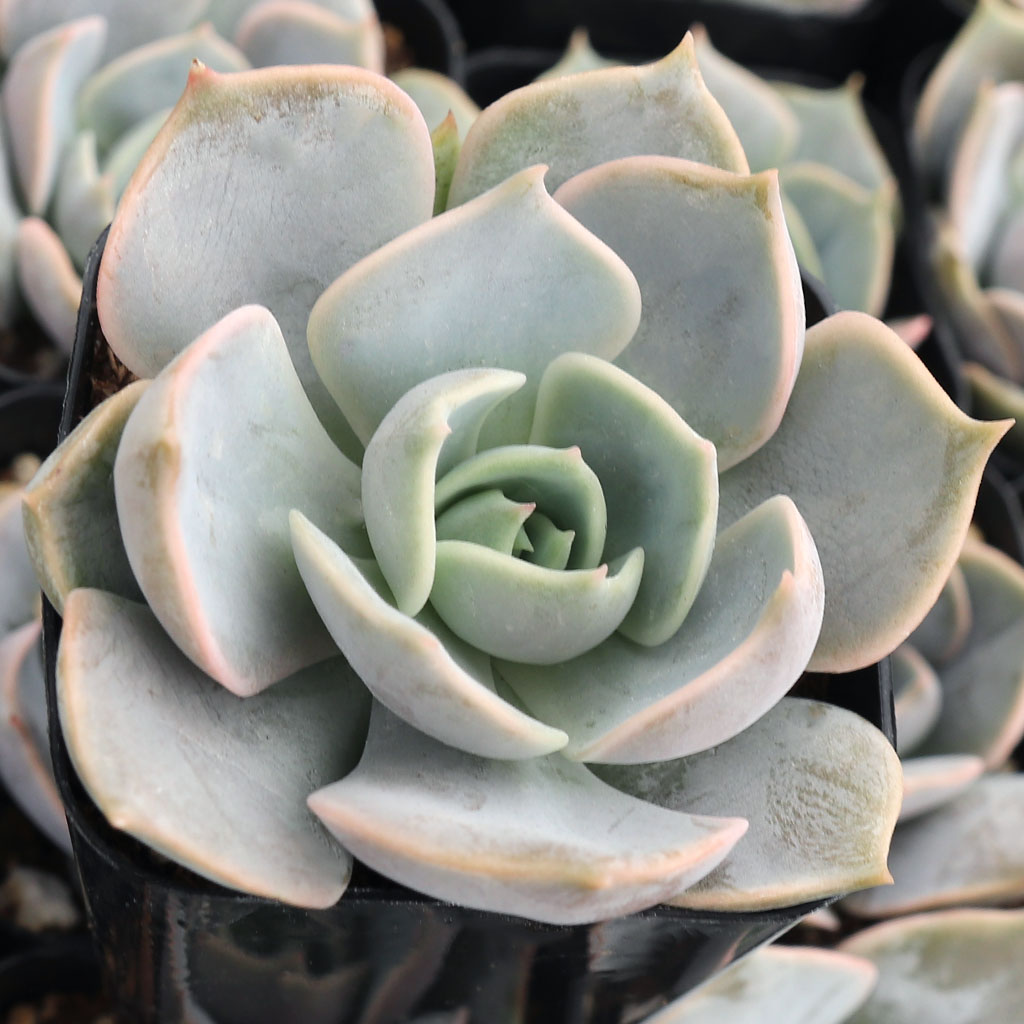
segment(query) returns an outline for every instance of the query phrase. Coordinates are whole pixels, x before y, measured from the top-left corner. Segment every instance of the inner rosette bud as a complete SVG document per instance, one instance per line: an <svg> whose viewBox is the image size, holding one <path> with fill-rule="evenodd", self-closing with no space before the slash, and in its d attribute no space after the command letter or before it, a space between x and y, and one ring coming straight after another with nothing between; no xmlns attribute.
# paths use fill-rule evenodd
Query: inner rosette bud
<svg viewBox="0 0 1024 1024"><path fill-rule="evenodd" d="M363 510L375 558L401 612L417 617L428 604L456 636L486 654L523 663L552 664L569 660L599 645L617 630L643 645L661 643L677 630L695 597L710 560L717 517L717 476L714 446L694 433L664 401L628 374L595 357L569 353L552 363L541 379L530 441L476 451L481 428L490 411L525 383L524 375L503 370L464 370L438 376L409 391L383 420L367 447L363 468Z"/></svg>

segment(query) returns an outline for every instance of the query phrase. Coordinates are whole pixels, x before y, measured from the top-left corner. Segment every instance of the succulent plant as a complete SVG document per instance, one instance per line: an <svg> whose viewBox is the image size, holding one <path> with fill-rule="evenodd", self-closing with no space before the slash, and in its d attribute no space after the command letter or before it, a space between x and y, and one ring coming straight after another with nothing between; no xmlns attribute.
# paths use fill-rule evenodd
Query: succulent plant
<svg viewBox="0 0 1024 1024"><path fill-rule="evenodd" d="M178 97L194 58L223 71L294 61L354 63L383 71L384 45L380 26L370 0L192 0L171 4L139 0L11 0L0 7L0 51L7 60L1 91L3 114L1 137L10 153L14 176L0 168L0 326L11 328L25 305L56 346L70 350L81 292L80 270L96 237L109 222L133 168Z"/></svg>
<svg viewBox="0 0 1024 1024"><path fill-rule="evenodd" d="M1009 432L1008 442L1018 454L1024 450L1024 430L1020 416L1024 408L1024 253L1020 243L1023 220L1021 177L1024 131L1024 8L1012 0L984 0L978 4L929 77L916 110L912 138L917 165L936 202L931 243L933 272L969 361L964 367L976 406L983 414L1016 415L1018 424Z"/></svg>
<svg viewBox="0 0 1024 1024"><path fill-rule="evenodd" d="M1024 912L970 909L918 915L863 930L842 942L836 951L794 946L770 946L752 953L690 993L647 1019L644 1024L764 1024L783 1020L792 1024L921 1024L979 1024L983 1021L1015 1020L1024 991L1018 970L1024 950Z"/></svg>
<svg viewBox="0 0 1024 1024"><path fill-rule="evenodd" d="M824 282L839 307L881 315L888 294L900 211L896 182L866 116L861 99L863 77L855 74L841 87L829 88L764 79L715 50L705 29L697 27L694 36L701 75L735 127L752 171L779 168L786 214L797 257L804 269ZM563 59L541 77L593 69L612 63L592 50L585 32L576 32Z"/></svg>
<svg viewBox="0 0 1024 1024"><path fill-rule="evenodd" d="M122 198L99 270L98 311L108 343L141 380L95 409L43 466L26 495L26 530L44 590L64 616L58 661L59 706L66 743L85 787L113 824L220 883L311 907L333 904L346 885L352 854L389 876L439 898L552 922L596 921L658 903L746 910L792 903L878 882L900 797L898 761L878 731L850 712L784 695L806 666L834 673L873 663L907 637L936 599L962 545L983 463L1006 426L965 418L891 330L863 313L843 312L805 332L800 282L775 172L750 173L737 135L703 84L689 37L669 58L644 68L610 68L529 85L482 111L459 149L440 217L430 131L410 99L386 79L354 68L281 68L221 75L199 66ZM329 844L311 808L345 847Z"/></svg>
<svg viewBox="0 0 1024 1024"><path fill-rule="evenodd" d="M843 903L845 909L858 916L883 917L972 903L1018 903L1024 893L1024 778L1002 770L1024 734L1024 570L1016 561L977 538L970 538L938 602L915 633L892 655L898 746L903 765L904 801L891 850L892 887L855 894Z"/></svg>

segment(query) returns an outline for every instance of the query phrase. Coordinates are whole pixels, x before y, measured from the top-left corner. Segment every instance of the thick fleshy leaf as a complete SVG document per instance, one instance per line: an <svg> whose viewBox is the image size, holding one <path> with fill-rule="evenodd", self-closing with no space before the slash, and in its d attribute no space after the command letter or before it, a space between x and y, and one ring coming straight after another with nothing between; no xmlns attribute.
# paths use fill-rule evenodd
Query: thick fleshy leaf
<svg viewBox="0 0 1024 1024"><path fill-rule="evenodd" d="M974 783L967 791L930 813L900 825L891 845L889 864L895 883L891 887L867 890L847 898L843 906L856 915L866 917L887 917L955 905L1016 902L1024 898L1024 776L1017 774L989 774Z"/></svg>
<svg viewBox="0 0 1024 1024"><path fill-rule="evenodd" d="M15 197L6 159L0 161L0 327L12 327L20 308L20 297L16 269L16 247L18 231L23 214ZM0 152L7 153L6 128L0 122Z"/></svg>
<svg viewBox="0 0 1024 1024"><path fill-rule="evenodd" d="M115 503L113 480L114 460L127 419L149 384L139 380L127 386L91 411L53 453L49 456L25 492L23 504L25 534L43 592L60 613L68 594L77 587L92 587L141 601L141 594L131 570L120 534Z"/></svg>
<svg viewBox="0 0 1024 1024"><path fill-rule="evenodd" d="M449 112L454 115L460 139L464 139L470 127L480 113L480 109L458 84L446 76L432 70L412 67L398 70L391 76L392 80L413 98L432 130L440 124Z"/></svg>
<svg viewBox="0 0 1024 1024"><path fill-rule="evenodd" d="M723 108L741 141L751 168L756 171L778 167L789 159L797 143L799 125L796 116L767 82L741 65L729 59L714 48L703 25L693 29L696 53L702 75L708 88Z"/></svg>
<svg viewBox="0 0 1024 1024"><path fill-rule="evenodd" d="M639 766L596 768L600 777L634 795L670 808L704 814L736 813L750 820L749 832L715 871L671 901L675 905L701 909L744 911L791 905L890 880L885 861L902 796L900 760L881 733L856 714L824 703L786 697L746 731L716 748L679 760Z"/></svg>
<svg viewBox="0 0 1024 1024"><path fill-rule="evenodd" d="M571 569L591 569L602 563L607 527L607 510L600 480L583 459L579 448L557 449L536 445L514 445L486 450L456 465L438 481L435 493L435 508L441 513L475 492L496 488L514 500L535 503L540 511L573 533L572 548L568 564Z"/></svg>
<svg viewBox="0 0 1024 1024"><path fill-rule="evenodd" d="M528 537L524 543L524 524L534 511L535 505L531 502L524 503L510 500L497 488L473 494L438 516L435 523L437 539L466 541L483 545L509 555L533 549Z"/></svg>
<svg viewBox="0 0 1024 1024"><path fill-rule="evenodd" d="M972 754L982 757L989 770L1001 766L1024 734L1024 567L990 545L968 541L958 561L966 579L972 612L972 624L964 647L957 657L939 669L943 698L942 714L918 751L924 754Z"/></svg>
<svg viewBox="0 0 1024 1024"><path fill-rule="evenodd" d="M204 16L213 23L219 32L226 38L232 38L238 25L249 9L254 6L254 0L207 0ZM360 21L376 14L371 0L319 0L319 5L350 21ZM255 0L258 4L264 0Z"/></svg>
<svg viewBox="0 0 1024 1024"><path fill-rule="evenodd" d="M1013 200L1010 173L1011 162L1024 139L1024 83L1014 82L996 86L991 82L983 82L957 147L950 178L948 208L951 225L962 241L964 255L977 274L990 254L995 233Z"/></svg>
<svg viewBox="0 0 1024 1024"><path fill-rule="evenodd" d="M873 193L880 187L894 188L893 175L867 118L861 97L864 81L863 75L855 74L838 88L822 88L782 82L772 84L776 94L784 100L799 122L799 130L795 149L790 155L790 161L819 163L834 169Z"/></svg>
<svg viewBox="0 0 1024 1024"><path fill-rule="evenodd" d="M877 978L878 971L869 961L830 950L800 947L769 946L745 956L696 990L645 1020L645 1024L780 1024L842 1024L866 999Z"/></svg>
<svg viewBox="0 0 1024 1024"><path fill-rule="evenodd" d="M321 66L314 71L288 66L223 76L195 67L184 95L123 196L105 250L97 291L98 310L106 337L123 362L142 377L152 375L212 323L243 303L256 301L269 306L280 323L299 375L323 421L340 433L340 414L312 368L305 340L306 321L316 296L343 270L399 233L430 217L434 191L432 150L428 130L411 100L384 79L355 67ZM253 259L253 253L273 253L273 259Z"/></svg>
<svg viewBox="0 0 1024 1024"><path fill-rule="evenodd" d="M19 223L16 247L17 271L19 284L27 305L54 344L65 353L69 353L74 340L78 308L81 300L81 281L61 240L47 222L38 217L27 217Z"/></svg>
<svg viewBox="0 0 1024 1024"><path fill-rule="evenodd" d="M458 368L491 366L525 372L528 384L492 416L488 428L499 444L525 440L540 375L550 360L571 347L611 359L628 343L640 319L640 294L635 279L620 258L570 216L545 192L542 167L531 167L471 203L420 226L373 254L335 281L313 307L308 330L310 352L320 376L364 444L399 397L423 380Z"/></svg>
<svg viewBox="0 0 1024 1024"><path fill-rule="evenodd" d="M824 283L824 268L811 233L795 204L783 192L782 203L787 227L798 263L803 272Z"/></svg>
<svg viewBox="0 0 1024 1024"><path fill-rule="evenodd" d="M970 755L950 755L933 757L914 757L902 760L904 787L899 821L903 822L940 806L961 793L981 777L985 767L983 759Z"/></svg>
<svg viewBox="0 0 1024 1024"><path fill-rule="evenodd" d="M892 221L892 205L895 188L894 181L872 193L853 180L822 164L802 163L789 166L781 174L786 197L794 204L809 231L822 264L824 280L839 308L860 310L877 315L881 313L889 289L895 246L895 238Z"/></svg>
<svg viewBox="0 0 1024 1024"><path fill-rule="evenodd" d="M897 750L902 757L913 751L933 728L941 713L943 700L942 688L937 674L924 657L909 642L901 645L891 655L895 715L897 730Z"/></svg>
<svg viewBox="0 0 1024 1024"><path fill-rule="evenodd" d="M648 645L662 644L677 631L691 607L711 559L717 522L718 498L717 462L714 446L694 432L660 395L610 363L572 352L552 361L542 377L531 433L531 443L558 447L579 446L583 459L600 480L608 511L608 530L604 550L605 560L614 559L639 546L644 550L644 573L636 599L618 630L629 639Z"/></svg>
<svg viewBox="0 0 1024 1024"><path fill-rule="evenodd" d="M989 295L1009 292L1019 297L1024 285L1024 210L1018 208L1011 213L997 238L987 278L991 287L986 291Z"/></svg>
<svg viewBox="0 0 1024 1024"><path fill-rule="evenodd" d="M358 553L367 551L360 515L358 470L331 443L305 398L277 324L266 308L251 306L234 311L200 337L149 385L125 426L113 471L117 510L129 562L151 609L182 650L209 674L238 695L249 695L333 653L334 648L309 599L292 557L288 520L289 509L300 505L319 518L332 535Z"/></svg>
<svg viewBox="0 0 1024 1024"><path fill-rule="evenodd" d="M8 793L31 819L52 841L70 853L70 838L62 804L54 781L49 752L44 680L40 644L41 625L37 619L0 638L0 778Z"/></svg>
<svg viewBox="0 0 1024 1024"><path fill-rule="evenodd" d="M1024 955L1024 910L1006 911L971 909L913 916L860 931L840 945L841 951L871 960L879 970L879 981L865 1005L846 1024L984 1024L1017 1020L1024 997L1024 974L1020 971Z"/></svg>
<svg viewBox="0 0 1024 1024"><path fill-rule="evenodd" d="M1012 418L1015 422L1006 435L1006 442L1019 451L1024 451L1024 390L1016 383L990 371L979 363L965 362L961 368L970 388L971 398L971 408L975 415L988 419L1001 418Z"/></svg>
<svg viewBox="0 0 1024 1024"><path fill-rule="evenodd" d="M446 209L451 182L461 145L455 116L450 112L433 130L431 134L435 166L435 195L433 212L436 217Z"/></svg>
<svg viewBox="0 0 1024 1024"><path fill-rule="evenodd" d="M506 555L480 545L461 541L442 541L437 544L436 574L430 600L435 611L459 638L497 658L513 658L532 665L557 665L598 646L618 628L635 600L643 571L644 553L638 548L611 563L593 569L559 571Z"/></svg>
<svg viewBox="0 0 1024 1024"><path fill-rule="evenodd" d="M267 693L241 700L204 675L177 650L146 608L96 590L78 589L67 599L57 669L59 711L68 751L80 779L109 822L195 872L231 888L307 907L329 907L343 894L351 869L351 857L330 842L304 804L309 792L348 771L357 760L365 732L368 709L367 693L340 657L302 671Z"/></svg>
<svg viewBox="0 0 1024 1024"><path fill-rule="evenodd" d="M116 196L111 176L100 174L97 158L95 135L87 131L78 134L65 155L57 184L53 207L53 220L58 234L62 240L74 264L79 268L83 267L89 252L101 232L112 220Z"/></svg>
<svg viewBox="0 0 1024 1024"><path fill-rule="evenodd" d="M967 639L971 624L971 611L966 579L960 566L954 566L937 600L922 622L910 636L909 641L913 648L932 664L941 664L959 653Z"/></svg>
<svg viewBox="0 0 1024 1024"><path fill-rule="evenodd" d="M175 103L185 86L193 61L199 61L215 72L243 71L250 65L238 48L220 38L208 22L187 33L169 38L162 38L126 53L105 66L84 84L77 103L79 125L95 132L99 151L105 153L118 137L142 120Z"/></svg>
<svg viewBox="0 0 1024 1024"><path fill-rule="evenodd" d="M384 72L384 40L376 15L357 21L345 18L321 4L297 0L265 0L252 6L236 27L235 42L254 67L288 64L343 64L360 66L379 73Z"/></svg>
<svg viewBox="0 0 1024 1024"><path fill-rule="evenodd" d="M804 308L798 268L785 223L776 173L742 176L666 157L637 157L606 164L572 178L554 195L557 201L619 254L638 278L642 299L642 317L636 335L614 362L663 396L693 429L716 444L720 469L731 466L759 448L776 429L794 382L803 346ZM700 247L686 242L700 237Z"/></svg>
<svg viewBox="0 0 1024 1024"><path fill-rule="evenodd" d="M641 647L617 636L572 662L547 669L503 662L498 669L532 712L570 734L566 755L576 760L629 763L678 758L724 742L757 719L783 696L802 672L813 649L821 620L823 601L821 573L812 539L791 501L779 496L750 513L719 537L706 578L688 617L672 639L657 647Z"/></svg>
<svg viewBox="0 0 1024 1024"><path fill-rule="evenodd" d="M560 749L566 742L565 734L529 717L496 694L488 658L457 640L433 615L425 615L425 625L401 613L386 599L387 589L382 577L375 579L372 563L365 574L337 545L298 511L291 515L292 540L299 569L315 604L339 648L376 698L418 729L446 743L482 756L497 758L530 758Z"/></svg>
<svg viewBox="0 0 1024 1024"><path fill-rule="evenodd" d="M911 316L891 318L886 321L896 334L913 350L917 350L932 332L934 322L932 317L925 312Z"/></svg>
<svg viewBox="0 0 1024 1024"><path fill-rule="evenodd" d="M619 793L559 755L513 762L486 760L441 745L413 729L378 705L374 709L366 750L357 769L346 778L310 796L309 806L356 857L376 870L423 893L462 905L557 924L586 923L629 913L660 902L712 869L747 829L741 818L711 819L668 812Z"/></svg>
<svg viewBox="0 0 1024 1024"><path fill-rule="evenodd" d="M434 581L435 549L435 478L448 467L474 454L483 421L494 407L525 384L524 375L503 370L461 370L431 378L405 394L387 414L369 442L363 460L361 487L366 527L375 558L401 612L414 617L425 604Z"/></svg>
<svg viewBox="0 0 1024 1024"><path fill-rule="evenodd" d="M620 62L601 56L591 45L588 32L585 28L577 28L571 35L566 51L555 64L537 76L536 81L541 81L618 65Z"/></svg>
<svg viewBox="0 0 1024 1024"><path fill-rule="evenodd" d="M108 22L108 30L102 59L109 60L125 51L160 37L183 31L203 14L209 0L176 0L173 4L163 0L6 0L0 7L0 47L7 58L27 41L69 20L98 14Z"/></svg>
<svg viewBox="0 0 1024 1024"><path fill-rule="evenodd" d="M948 223L938 222L932 240L931 261L939 284L949 303L951 316L967 358L978 361L1003 376L1017 380L1024 378L1024 348L995 309L989 296L982 289L976 276L963 254L961 240Z"/></svg>
<svg viewBox="0 0 1024 1024"><path fill-rule="evenodd" d="M16 173L29 214L42 215L47 208L56 179L64 149L75 133L74 96L81 84L98 64L105 39L107 26L104 18L92 16L63 24L33 38L14 55L3 76L2 102Z"/></svg>
<svg viewBox="0 0 1024 1024"><path fill-rule="evenodd" d="M1009 424L977 422L961 414L903 341L881 322L853 311L832 316L808 331L805 352L793 394L778 431L763 448L721 478L722 526L769 496L780 492L791 496L807 522L821 558L825 582L825 619L811 668L825 671L848 671L874 662L894 649L919 624L940 593L963 544L985 460Z"/></svg>
<svg viewBox="0 0 1024 1024"><path fill-rule="evenodd" d="M724 112L705 86L698 67L692 38L688 35L674 51L660 61L640 67L616 67L534 83L501 97L479 116L465 141L450 192L450 206L458 205L486 191L522 169L541 160L551 166L547 178L552 192L575 174L601 163L626 156L656 153L683 158L742 173L749 169L742 147Z"/></svg>
<svg viewBox="0 0 1024 1024"><path fill-rule="evenodd" d="M37 618L40 612L39 587L26 543L21 510L22 493L20 487L0 496L0 564L3 568L2 583L0 587L0 637Z"/></svg>
<svg viewBox="0 0 1024 1024"><path fill-rule="evenodd" d="M954 154L957 140L974 102L978 87L985 80L999 82L1024 79L1024 11L1012 0L979 0L971 16L946 51L928 80L915 112L912 140L916 156L928 173L937 179L943 174Z"/></svg>

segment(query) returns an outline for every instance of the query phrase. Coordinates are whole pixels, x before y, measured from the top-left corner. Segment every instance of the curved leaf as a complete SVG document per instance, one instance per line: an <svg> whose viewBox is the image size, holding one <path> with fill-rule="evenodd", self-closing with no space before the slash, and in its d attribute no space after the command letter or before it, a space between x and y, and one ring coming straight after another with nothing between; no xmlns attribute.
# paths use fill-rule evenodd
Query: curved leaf
<svg viewBox="0 0 1024 1024"><path fill-rule="evenodd" d="M141 601L141 593L133 575L121 537L114 496L113 473L115 458L125 424L150 382L136 380L93 409L46 460L25 491L23 502L25 536L42 590L60 614L69 593L77 587L92 587Z"/></svg>
<svg viewBox="0 0 1024 1024"><path fill-rule="evenodd" d="M806 520L819 552L825 580L825 619L811 668L843 672L872 663L895 648L919 624L936 600L963 545L985 460L1009 424L972 421L957 409L907 346L886 326L862 314L845 311L808 330L805 354L793 393L778 432L763 448L721 478L722 525L779 491L791 496Z"/></svg>
<svg viewBox="0 0 1024 1024"><path fill-rule="evenodd" d="M70 757L86 790L112 824L201 875L232 888L302 906L320 908L332 905L343 894L352 867L348 853L330 843L304 803L310 791L349 770L358 758L368 712L367 695L340 657L305 670L264 694L241 700L205 676L176 649L146 608L96 590L78 589L67 599L57 669L60 718Z"/></svg>
<svg viewBox="0 0 1024 1024"><path fill-rule="evenodd" d="M64 353L70 352L75 336L78 308L81 301L82 283L61 240L47 222L38 217L27 217L19 223L16 245L17 274L22 293L31 312L54 344Z"/></svg>
<svg viewBox="0 0 1024 1024"><path fill-rule="evenodd" d="M412 98L421 111L428 125L435 130L449 112L454 115L460 139L464 139L466 134L480 112L480 108L456 82L442 74L428 69L412 67L400 69L389 77Z"/></svg>
<svg viewBox="0 0 1024 1024"><path fill-rule="evenodd" d="M904 787L899 821L903 822L940 806L961 793L981 777L985 767L983 759L970 755L950 755L931 757L914 757L902 760Z"/></svg>
<svg viewBox="0 0 1024 1024"><path fill-rule="evenodd" d="M657 904L711 869L747 829L742 819L712 819L672 813L633 799L602 784L582 767L555 756L518 761L488 761L441 745L407 726L378 705L374 709L369 740L361 764L346 778L310 796L309 805L346 847L376 870L423 893L462 905L557 924L592 923Z"/></svg>
<svg viewBox="0 0 1024 1024"><path fill-rule="evenodd" d="M897 750L902 757L913 751L929 733L937 721L942 711L943 693L939 677L923 656L908 642L895 649L891 657L895 714L897 733Z"/></svg>
<svg viewBox="0 0 1024 1024"><path fill-rule="evenodd" d="M642 296L642 316L636 335L614 362L663 396L692 428L715 444L722 470L755 451L776 429L793 386L803 347L804 309L797 264L786 226L775 172L746 177L666 157L637 157L605 164L570 179L554 196L571 213L621 255L636 276ZM701 238L699 247L687 241Z"/></svg>
<svg viewBox="0 0 1024 1024"><path fill-rule="evenodd" d="M922 622L910 636L909 642L929 663L940 664L959 653L967 639L971 624L971 608L966 579L961 568L955 565L937 600ZM984 414L985 419L994 418Z"/></svg>
<svg viewBox="0 0 1024 1024"><path fill-rule="evenodd" d="M343 66L319 66L315 71L287 66L223 76L196 66L182 99L140 165L123 197L107 242L97 287L97 305L105 336L122 361L141 377L155 374L203 330L236 307L253 301L269 306L281 325L294 363L319 415L340 438L342 431L338 409L316 377L305 342L306 321L315 299L344 268L431 215L434 187L433 155L428 131L415 105L396 87L370 72ZM253 259L253 253L271 253L274 259ZM187 262L178 258L182 250L192 254Z"/></svg>
<svg viewBox="0 0 1024 1024"><path fill-rule="evenodd" d="M692 37L688 35L676 49L660 61L640 67L610 67L589 73L536 82L504 96L481 113L465 140L450 192L450 206L460 205L541 159L551 167L547 178L552 191L578 172L616 158L651 153L675 156L743 173L749 169L742 147L728 119L703 82L697 64Z"/></svg>
<svg viewBox="0 0 1024 1024"><path fill-rule="evenodd" d="M400 396L425 379L459 368L493 366L526 373L528 385L491 417L483 446L525 440L539 376L550 360L571 347L609 358L620 352L634 332L640 316L640 294L632 274L619 257L570 216L545 192L542 167L531 167L471 203L420 226L376 252L335 281L314 306L308 323L309 349L320 376L364 444Z"/></svg>
<svg viewBox="0 0 1024 1024"><path fill-rule="evenodd" d="M335 651L307 595L292 556L288 520L289 509L302 504L353 551L366 552L358 494L359 474L330 441L305 398L277 324L266 308L251 306L234 311L201 336L150 384L125 426L114 467L115 495L122 536L135 577L156 617L183 651L208 673L238 695L250 695Z"/></svg>
<svg viewBox="0 0 1024 1024"><path fill-rule="evenodd" d="M885 861L902 796L900 761L882 734L854 713L813 701L785 698L753 725L725 744L690 757L658 764L595 768L603 779L637 797L674 809L703 814L736 813L751 821L748 833L716 870L669 902L675 905L704 910L752 911L791 905L890 880Z"/></svg>
<svg viewBox="0 0 1024 1024"><path fill-rule="evenodd" d="M375 582L374 566L367 566L365 574L344 552L297 510L291 514L291 529L296 561L313 601L336 642L362 680L379 701L421 731L455 747L489 758L532 758L564 747L565 734L529 717L496 693L487 657L457 640L427 610L421 623L394 609L382 577Z"/></svg>
<svg viewBox="0 0 1024 1024"><path fill-rule="evenodd" d="M721 743L747 727L781 698L801 673L814 646L821 620L823 601L820 568L810 535L791 501L781 497L766 502L720 536L703 586L684 624L668 642L656 647L641 647L617 636L573 661L548 668L519 664L524 658L501 664L499 670L531 711L570 734L566 755L576 760L633 763L681 757Z"/></svg>

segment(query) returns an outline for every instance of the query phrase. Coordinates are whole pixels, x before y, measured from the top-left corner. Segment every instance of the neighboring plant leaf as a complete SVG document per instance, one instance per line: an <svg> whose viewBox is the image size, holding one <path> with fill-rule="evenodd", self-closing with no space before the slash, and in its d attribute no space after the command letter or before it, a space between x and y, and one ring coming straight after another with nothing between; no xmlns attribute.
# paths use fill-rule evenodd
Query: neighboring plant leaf
<svg viewBox="0 0 1024 1024"><path fill-rule="evenodd" d="M966 579L973 619L965 646L957 657L939 669L944 705L937 723L917 752L923 754L972 754L981 757L989 770L1001 766L1024 734L1024 567L990 545L968 541L958 561Z"/></svg>
<svg viewBox="0 0 1024 1024"><path fill-rule="evenodd" d="M310 796L309 806L359 860L418 891L461 905L558 924L586 923L626 914L660 903L713 868L747 829L741 818L712 819L672 813L631 798L601 783L584 768L555 755L522 761L485 760L447 747L410 728L380 705L375 705L366 750L358 768L343 780Z"/></svg>
<svg viewBox="0 0 1024 1024"><path fill-rule="evenodd" d="M547 179L552 192L571 176L605 161L622 157L653 153L684 158L742 173L749 169L742 147L724 112L708 91L698 70L692 37L688 35L674 51L656 63L639 67L611 67L588 74L537 82L502 97L479 116L465 141L450 192L450 206L460 205L541 159L550 166Z"/></svg>
<svg viewBox="0 0 1024 1024"><path fill-rule="evenodd" d="M27 546L22 518L22 489L18 487L0 496L0 563L3 567L3 584L0 588L0 638L29 622L37 619L40 613L39 586Z"/></svg>
<svg viewBox="0 0 1024 1024"><path fill-rule="evenodd" d="M632 339L614 362L662 395L693 429L715 444L723 471L759 448L777 428L792 389L803 348L804 310L797 263L787 234L776 172L746 177L666 157L637 157L608 163L572 178L555 193L555 199L621 256L636 276L642 297L640 326ZM701 246L679 246L679 237L702 239Z"/></svg>
<svg viewBox="0 0 1024 1024"><path fill-rule="evenodd" d="M972 618L967 582L962 569L957 564L952 570L937 600L922 622L909 637L909 644L928 662L934 665L940 665L959 653L967 640ZM984 419L992 418L983 414Z"/></svg>
<svg viewBox="0 0 1024 1024"><path fill-rule="evenodd" d="M751 911L787 906L890 880L885 861L902 796L900 761L883 735L858 715L827 704L786 697L751 727L718 747L680 760L639 766L594 768L601 778L639 798L691 813L720 814L725 808L750 820L750 831L716 870L670 903L701 910Z"/></svg>
<svg viewBox="0 0 1024 1024"><path fill-rule="evenodd" d="M23 297L35 318L55 345L65 354L70 353L75 336L78 307L81 301L82 284L81 280L61 239L45 220L38 217L27 217L19 223L16 247L17 273Z"/></svg>
<svg viewBox="0 0 1024 1024"><path fill-rule="evenodd" d="M204 24L182 35L159 39L126 53L104 66L84 84L77 98L78 127L94 131L99 152L105 154L118 138L141 121L175 103L186 84L193 62L199 62L214 72L238 72L249 68L249 62L237 48L220 38L209 23Z"/></svg>
<svg viewBox="0 0 1024 1024"><path fill-rule="evenodd" d="M351 869L351 857L329 841L304 804L310 791L347 772L359 757L368 711L367 693L340 657L307 669L263 694L243 700L208 678L178 651L145 607L94 590L78 589L67 599L57 666L58 697L62 729L76 773L109 822L208 879L257 895L311 908L329 907L343 894Z"/></svg>
<svg viewBox="0 0 1024 1024"><path fill-rule="evenodd" d="M971 755L947 755L943 756L906 758L902 760L904 787L899 821L903 822L940 806L961 793L980 778L985 769L984 760Z"/></svg>
<svg viewBox="0 0 1024 1024"><path fill-rule="evenodd" d="M1024 776L1017 774L992 774L981 778L960 795L930 813L900 825L893 838L889 862L895 885L863 892L847 898L842 906L850 912L861 917L890 917L925 910L969 904L1010 903L1024 899Z"/></svg>
<svg viewBox="0 0 1024 1024"><path fill-rule="evenodd" d="M411 67L398 70L391 77L392 81L410 95L421 111L429 127L435 131L449 113L453 114L457 126L459 140L464 139L470 127L480 113L480 109L458 84L446 76L428 69ZM447 207L441 205L439 212Z"/></svg>
<svg viewBox="0 0 1024 1024"><path fill-rule="evenodd" d="M645 1020L645 1024L766 1024L784 1021L788 1024L841 1024L868 998L879 973L870 962L854 956L823 949L776 945L757 950L735 962L696 990Z"/></svg>
<svg viewBox="0 0 1024 1024"><path fill-rule="evenodd" d="M38 828L67 853L71 853L71 843L62 803L56 786L50 761L42 657L40 644L41 624L37 619L0 638L0 778L8 793Z"/></svg>
<svg viewBox="0 0 1024 1024"><path fill-rule="evenodd" d="M970 389L972 408L976 415L988 419L1011 419L1015 421L1006 436L1007 443L1018 451L1024 452L1024 390L1016 383L990 371L978 363L964 362L961 369Z"/></svg>
<svg viewBox="0 0 1024 1024"><path fill-rule="evenodd" d="M1024 956L1024 910L1004 911L969 909L913 916L860 931L840 945L843 952L866 958L877 966L880 978L869 1000L846 1024L968 1024L1008 1022L1018 1019L1024 998L1024 975L1020 969Z"/></svg>
<svg viewBox="0 0 1024 1024"><path fill-rule="evenodd" d="M94 15L65 23L34 37L15 54L3 75L2 102L17 179L29 213L41 216L48 207L65 147L72 140L76 129L73 99L79 87L98 64L106 36L106 21Z"/></svg>
<svg viewBox="0 0 1024 1024"><path fill-rule="evenodd" d="M961 413L904 343L883 324L859 313L845 312L831 317L808 330L805 352L793 394L778 431L764 447L721 478L722 527L774 493L790 494L807 522L821 558L825 582L825 619L811 668L824 671L847 671L870 664L893 650L920 623L937 598L959 554L968 527L984 463L1009 424L975 422Z"/></svg>
<svg viewBox="0 0 1024 1024"><path fill-rule="evenodd" d="M571 35L566 51L555 64L537 76L536 81L541 81L608 67L617 66L620 62L603 57L591 45L588 32L585 28L577 28Z"/></svg>
<svg viewBox="0 0 1024 1024"><path fill-rule="evenodd" d="M925 658L908 642L897 648L891 656L894 702L897 732L897 751L902 757L913 751L929 733L937 721L942 710L943 692L938 676ZM949 584L941 593L946 594Z"/></svg>

